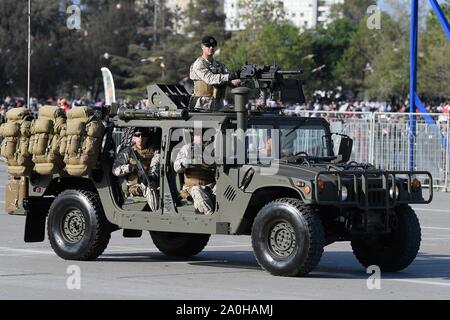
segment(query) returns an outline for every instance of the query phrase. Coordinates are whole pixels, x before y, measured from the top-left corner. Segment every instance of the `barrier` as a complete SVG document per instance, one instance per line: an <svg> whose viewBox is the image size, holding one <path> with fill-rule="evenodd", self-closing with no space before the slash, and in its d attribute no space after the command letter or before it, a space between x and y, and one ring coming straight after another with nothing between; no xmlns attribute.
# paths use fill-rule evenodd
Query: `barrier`
<svg viewBox="0 0 450 320"><path fill-rule="evenodd" d="M409 116L414 117L416 124L416 130L414 138L414 147L415 171L428 171L432 174L435 186L446 190L450 190L449 181L449 135L449 125L450 117L445 114L426 114L434 119L435 124L426 123L422 113L411 113L351 112L303 111L295 112L298 116L313 117L325 117L330 123L332 132L345 134L354 139L353 151L351 160L364 163L370 163L379 169L403 171L409 170L410 135Z"/></svg>

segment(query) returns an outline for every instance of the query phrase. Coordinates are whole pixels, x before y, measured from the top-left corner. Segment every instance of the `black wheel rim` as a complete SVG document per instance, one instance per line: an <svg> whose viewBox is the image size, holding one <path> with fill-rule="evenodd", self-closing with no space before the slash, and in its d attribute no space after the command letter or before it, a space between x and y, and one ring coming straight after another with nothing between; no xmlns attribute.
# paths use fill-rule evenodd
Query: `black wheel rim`
<svg viewBox="0 0 450 320"><path fill-rule="evenodd" d="M285 220L281 220L272 224L269 229L268 238L268 246L272 254L277 257L284 258L288 257L292 255L297 245L294 229L291 223Z"/></svg>
<svg viewBox="0 0 450 320"><path fill-rule="evenodd" d="M76 243L80 241L83 237L86 229L86 222L85 218L83 214L79 209L74 208L67 211L64 215L62 221L62 232L64 239L70 243Z"/></svg>

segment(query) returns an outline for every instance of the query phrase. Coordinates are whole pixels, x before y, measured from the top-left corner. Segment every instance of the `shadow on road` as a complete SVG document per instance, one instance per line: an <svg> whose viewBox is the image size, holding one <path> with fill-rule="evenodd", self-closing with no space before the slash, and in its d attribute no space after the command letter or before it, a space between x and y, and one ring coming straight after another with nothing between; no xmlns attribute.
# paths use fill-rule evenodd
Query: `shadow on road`
<svg viewBox="0 0 450 320"><path fill-rule="evenodd" d="M97 259L98 261L113 262L185 262L191 265L225 268L256 270L262 270L251 251L204 251L197 256L186 258L178 258L168 257L160 253L151 252L117 253L105 253ZM319 264L313 272L307 276L311 278L322 278L367 279L368 275L365 271L364 267L359 264L352 252L344 251L329 251L324 253ZM450 280L450 255L439 255L423 253L419 253L415 261L407 269L394 273L382 273L382 277L396 279L439 278Z"/></svg>

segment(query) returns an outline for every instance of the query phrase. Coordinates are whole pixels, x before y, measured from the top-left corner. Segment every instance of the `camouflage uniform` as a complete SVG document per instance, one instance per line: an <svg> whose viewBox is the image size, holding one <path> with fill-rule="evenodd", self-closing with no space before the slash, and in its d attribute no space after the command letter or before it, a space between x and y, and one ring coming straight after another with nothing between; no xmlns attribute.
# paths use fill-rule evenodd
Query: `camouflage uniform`
<svg viewBox="0 0 450 320"><path fill-rule="evenodd" d="M192 164L192 152L193 144L187 144L182 147L178 153L174 164L174 168L177 173L184 173L185 183L183 187L183 193L186 193L192 197L194 203L194 207L201 213L208 215L214 214L214 200L216 192L215 183L215 169L213 165L199 164L201 165Z"/></svg>
<svg viewBox="0 0 450 320"><path fill-rule="evenodd" d="M131 148L133 148L145 171L148 173L150 180L153 180L154 184L149 187L156 189L159 179L160 153L150 148L139 149L134 146L123 148L118 154L113 165L113 175L120 177L127 177L127 193L133 196L144 196L146 192L146 187L138 173L136 166L134 166L129 162L132 158L131 153Z"/></svg>
<svg viewBox="0 0 450 320"><path fill-rule="evenodd" d="M225 96L226 85L230 82L229 75L230 71L222 64L215 60L209 61L200 56L191 66L190 71L190 79L194 81L194 95L193 108L197 110L212 111L217 111L223 108L223 100Z"/></svg>

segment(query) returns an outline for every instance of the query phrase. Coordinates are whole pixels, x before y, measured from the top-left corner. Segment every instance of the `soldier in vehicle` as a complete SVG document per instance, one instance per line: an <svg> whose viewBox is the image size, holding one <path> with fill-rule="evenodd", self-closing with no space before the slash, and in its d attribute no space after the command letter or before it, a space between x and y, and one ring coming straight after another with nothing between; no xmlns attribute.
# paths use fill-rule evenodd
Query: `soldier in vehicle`
<svg viewBox="0 0 450 320"><path fill-rule="evenodd" d="M226 86L230 84L234 86L239 86L241 82L238 78L237 74L228 70L223 64L214 59L214 56L217 45L217 41L211 36L206 36L201 39L202 56L197 59L190 67L190 79L194 81L194 95L190 106L196 110L211 111L216 111L223 108L223 100L225 97Z"/></svg>
<svg viewBox="0 0 450 320"><path fill-rule="evenodd" d="M215 174L216 166L213 164L207 164L204 158L200 155L201 159L194 158L197 152L195 149L200 150L204 150L208 142L202 144L202 135L195 133L193 137L193 142L183 146L178 153L174 162L174 170L178 173L184 173L184 181L185 183L181 195L184 198L192 197L195 209L206 215L210 215L214 213L215 193Z"/></svg>
<svg viewBox="0 0 450 320"><path fill-rule="evenodd" d="M150 139L150 133L139 128L133 135L131 146L123 146L118 153L113 165L113 175L120 177L126 177L127 181L127 189L125 193L127 197L146 197L152 211L156 210L158 205L157 193L157 189L159 185L160 165L160 153L156 143L149 143ZM133 158L132 150L141 164L152 185L145 185L146 180L138 170L137 161Z"/></svg>

